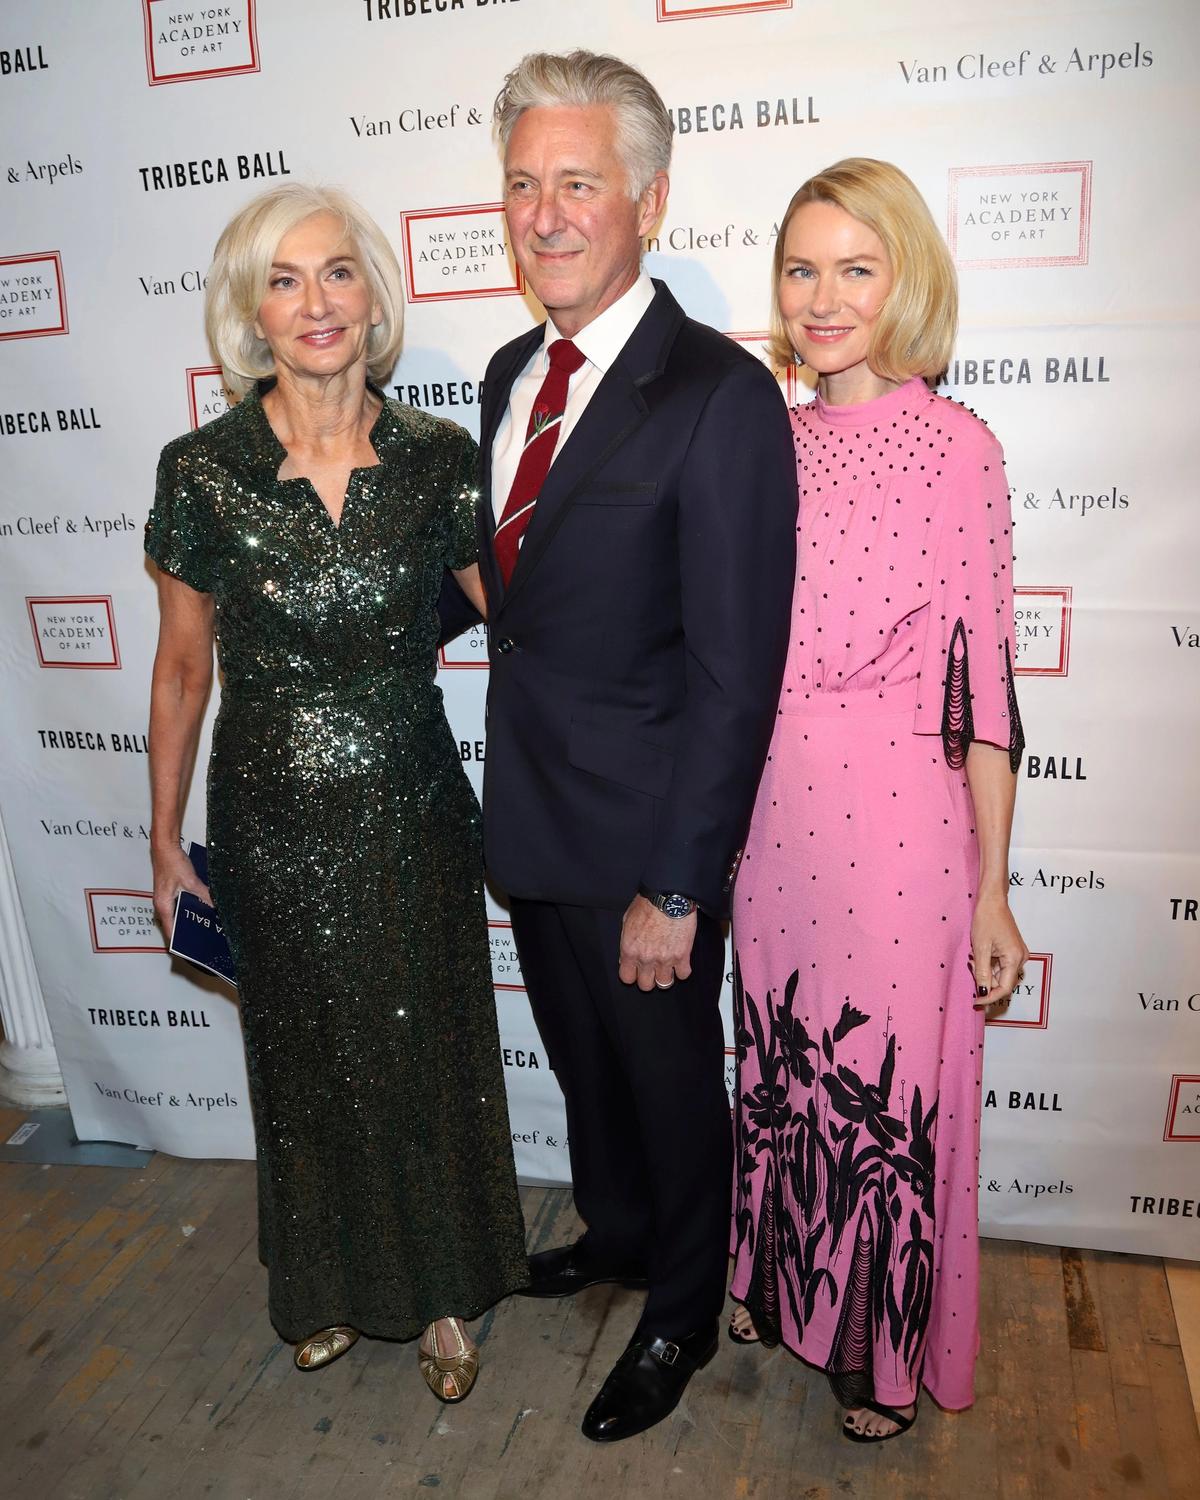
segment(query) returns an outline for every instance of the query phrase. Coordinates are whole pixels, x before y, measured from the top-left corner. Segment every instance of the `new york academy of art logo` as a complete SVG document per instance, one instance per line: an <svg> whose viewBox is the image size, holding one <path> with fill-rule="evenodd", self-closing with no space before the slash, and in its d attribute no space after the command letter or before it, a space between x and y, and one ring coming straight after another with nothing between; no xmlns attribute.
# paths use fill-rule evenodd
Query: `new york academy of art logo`
<svg viewBox="0 0 1200 1500"><path fill-rule="evenodd" d="M1200 1074L1172 1075L1163 1139L1166 1142L1200 1142Z"/></svg>
<svg viewBox="0 0 1200 1500"><path fill-rule="evenodd" d="M217 366L189 367L186 371L189 416L191 426L194 430L228 411L233 403L230 394L223 384L222 370Z"/></svg>
<svg viewBox="0 0 1200 1500"><path fill-rule="evenodd" d="M48 251L0 257L0 339L14 339L65 334L69 332L62 262L60 252Z"/></svg>
<svg viewBox="0 0 1200 1500"><path fill-rule="evenodd" d="M96 888L84 890L92 950L97 955L164 953L166 948L155 918L152 893L144 891Z"/></svg>
<svg viewBox="0 0 1200 1500"><path fill-rule="evenodd" d="M725 1085L731 1116L736 1106L738 1075L736 1053L736 1047L726 1046L724 1050L725 1063L724 1068Z"/></svg>
<svg viewBox="0 0 1200 1500"><path fill-rule="evenodd" d="M27 597L26 602L39 664L43 668L98 670L120 669L121 663L111 596L54 596L50 597Z"/></svg>
<svg viewBox="0 0 1200 1500"><path fill-rule="evenodd" d="M192 4L185 0L143 0L144 33L148 81L150 86L260 72L254 0L222 0L222 4L205 0Z"/></svg>
<svg viewBox="0 0 1200 1500"><path fill-rule="evenodd" d="M510 249L502 204L493 203L443 207L401 212L403 256L408 302L413 303L469 298L522 295L526 285Z"/></svg>
<svg viewBox="0 0 1200 1500"><path fill-rule="evenodd" d="M1072 586L1018 586L1014 588L1014 623L1017 654L1014 669L1017 675L1052 677L1067 677L1069 668L1072 598Z"/></svg>
<svg viewBox="0 0 1200 1500"><path fill-rule="evenodd" d="M709 18L769 11L792 10L793 0L730 0L726 3L720 3L716 0L656 0L657 20L663 22Z"/></svg>
<svg viewBox="0 0 1200 1500"><path fill-rule="evenodd" d="M489 666L486 631L482 624L477 624L439 648L439 669L444 670L487 670Z"/></svg>
<svg viewBox="0 0 1200 1500"><path fill-rule="evenodd" d="M947 238L953 257L961 267L976 269L1083 266L1088 263L1090 230L1092 163L1086 161L950 168Z"/></svg>
<svg viewBox="0 0 1200 1500"><path fill-rule="evenodd" d="M997 1015L989 1017L986 1024L990 1026L1023 1029L1048 1029L1052 966L1052 955L1048 953L1031 953L1024 964L1023 976L1014 989L1011 1000Z"/></svg>
<svg viewBox="0 0 1200 1500"><path fill-rule="evenodd" d="M488 918L493 985L496 990L525 992L517 951L510 921Z"/></svg>

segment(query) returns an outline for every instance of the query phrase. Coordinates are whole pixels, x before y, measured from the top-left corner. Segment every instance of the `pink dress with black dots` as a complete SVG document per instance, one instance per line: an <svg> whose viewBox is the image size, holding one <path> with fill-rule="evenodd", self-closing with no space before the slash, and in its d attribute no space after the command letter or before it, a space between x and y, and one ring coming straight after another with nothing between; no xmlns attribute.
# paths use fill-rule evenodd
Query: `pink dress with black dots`
<svg viewBox="0 0 1200 1500"><path fill-rule="evenodd" d="M978 1344L977 1185L983 1026L967 961L978 857L964 759L973 738L1002 746L1016 769L1023 743L1012 679L1011 511L1000 446L982 422L915 379L868 404L830 407L819 398L792 412L801 487L797 571L789 655L775 731L734 893L735 1021L739 1074L733 1295L746 1304L759 1331L829 1372L839 1399L907 1405L922 1382L945 1408L969 1406Z"/></svg>

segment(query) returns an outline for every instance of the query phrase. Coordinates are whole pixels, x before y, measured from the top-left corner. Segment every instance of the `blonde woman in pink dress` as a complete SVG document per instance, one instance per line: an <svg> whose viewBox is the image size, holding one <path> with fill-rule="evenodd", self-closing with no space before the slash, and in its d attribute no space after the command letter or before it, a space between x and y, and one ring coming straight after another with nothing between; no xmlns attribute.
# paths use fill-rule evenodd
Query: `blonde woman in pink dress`
<svg viewBox="0 0 1200 1500"><path fill-rule="evenodd" d="M735 1013L739 1070L733 1338L782 1344L829 1374L851 1441L880 1442L911 1427L921 1384L946 1409L971 1405L978 1338L977 1182L984 1010L1010 994L1028 952L1007 904L1008 845L1023 735L1014 691L1011 515L1001 447L982 421L929 389L950 356L958 311L953 264L923 200L906 175L885 162L852 158L813 177L792 198L775 246L775 345L817 374L816 399L792 412L801 494L790 649L775 731L734 893Z"/></svg>

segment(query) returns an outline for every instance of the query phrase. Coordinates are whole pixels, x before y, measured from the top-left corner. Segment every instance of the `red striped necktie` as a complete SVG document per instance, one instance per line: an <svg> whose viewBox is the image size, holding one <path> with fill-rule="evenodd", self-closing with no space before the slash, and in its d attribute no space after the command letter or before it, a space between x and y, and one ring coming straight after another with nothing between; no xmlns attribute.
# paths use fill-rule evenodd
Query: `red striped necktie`
<svg viewBox="0 0 1200 1500"><path fill-rule="evenodd" d="M495 553L506 588L515 568L521 539L531 519L539 494L549 472L566 406L570 376L584 364L585 356L570 340L558 339L548 347L549 369L534 402L527 429L525 443L511 488L495 534Z"/></svg>

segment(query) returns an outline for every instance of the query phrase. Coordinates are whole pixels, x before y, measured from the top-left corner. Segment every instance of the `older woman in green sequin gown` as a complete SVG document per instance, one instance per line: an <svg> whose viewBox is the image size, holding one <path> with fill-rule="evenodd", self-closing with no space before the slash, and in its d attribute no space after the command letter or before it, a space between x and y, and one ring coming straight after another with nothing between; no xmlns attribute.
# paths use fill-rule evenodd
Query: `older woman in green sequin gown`
<svg viewBox="0 0 1200 1500"><path fill-rule="evenodd" d="M447 567L481 608L472 512L476 446L461 428L384 398L367 377L383 378L398 350L402 296L396 259L379 229L343 196L292 185L261 196L235 217L220 239L207 290L208 331L239 402L229 413L164 448L145 546L159 568L161 627L151 701L152 846L156 908L166 924L181 888L206 895L179 847L182 807L218 643L223 685L209 771L208 833L211 885L235 954L258 1156L260 1252L269 1272L269 1315L305 1369L347 1350L358 1335L421 1340L422 1373L440 1398L461 1399L473 1382L478 1354L461 1324L525 1282L526 1269L491 981L476 801L462 769L434 679L437 595Z"/></svg>

